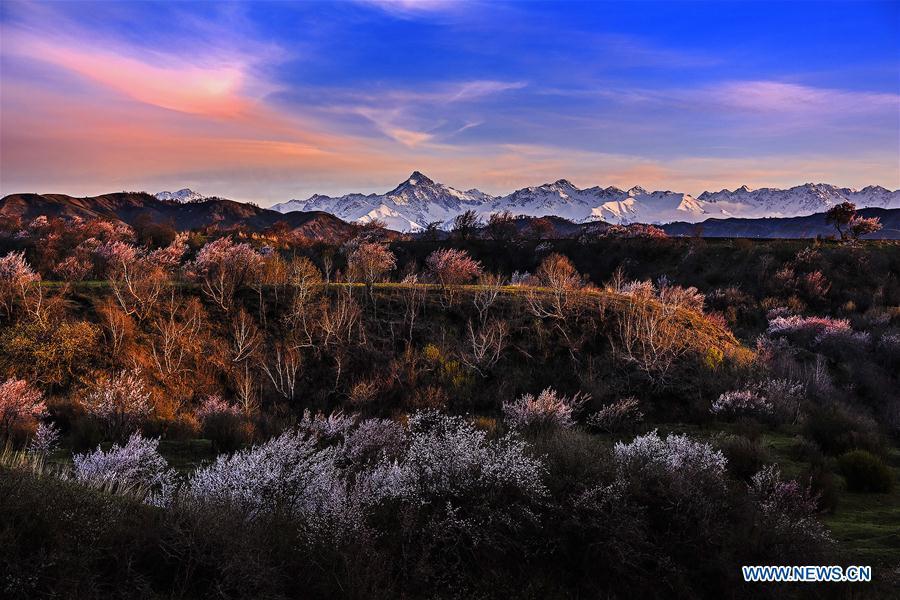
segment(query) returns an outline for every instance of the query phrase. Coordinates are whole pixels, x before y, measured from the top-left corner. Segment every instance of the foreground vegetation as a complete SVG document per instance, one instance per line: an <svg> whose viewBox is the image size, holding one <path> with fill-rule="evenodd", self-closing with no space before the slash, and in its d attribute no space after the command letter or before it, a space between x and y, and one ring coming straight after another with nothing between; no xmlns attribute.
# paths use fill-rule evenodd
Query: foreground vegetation
<svg viewBox="0 0 900 600"><path fill-rule="evenodd" d="M0 226L0 432L7 447L0 461L0 586L11 597L602 597L883 596L898 585L900 509L898 431L900 427L900 245L880 242L702 240L613 235L580 240L476 239L461 232L448 241L386 240L372 227L335 246L299 244L277 228L263 234L172 231L151 223L140 226L40 219ZM875 581L866 585L774 586L742 584L742 564L873 564Z"/></svg>

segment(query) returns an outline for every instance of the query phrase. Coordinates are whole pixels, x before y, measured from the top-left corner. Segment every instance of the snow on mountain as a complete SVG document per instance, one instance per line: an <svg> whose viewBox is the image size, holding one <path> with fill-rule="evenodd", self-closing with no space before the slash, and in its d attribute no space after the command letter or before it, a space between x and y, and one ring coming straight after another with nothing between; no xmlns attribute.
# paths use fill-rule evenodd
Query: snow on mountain
<svg viewBox="0 0 900 600"><path fill-rule="evenodd" d="M892 192L880 186L869 186L860 190L841 188L832 185L809 183L787 189L769 188L751 189L747 186L743 186L733 191L705 192L697 198L708 207L715 207L728 216L753 218L760 217L787 217L804 216L825 211L837 204L844 202L852 202L858 207L900 208L900 190Z"/></svg>
<svg viewBox="0 0 900 600"><path fill-rule="evenodd" d="M185 188L175 192L163 191L155 194L155 197L160 200L167 201L175 201L184 203L204 199L204 195L187 188Z"/></svg>
<svg viewBox="0 0 900 600"><path fill-rule="evenodd" d="M444 224L466 210L480 208L493 197L476 190L460 191L434 181L418 171L414 171L409 178L392 190L384 194L350 194L339 197L315 195L305 201L296 200L274 205L272 209L282 212L319 210L331 213L345 220L364 223L377 219L385 223L388 228L403 231L418 231L424 229L430 222L439 221Z"/></svg>
<svg viewBox="0 0 900 600"><path fill-rule="evenodd" d="M638 186L626 191L613 187L602 188L598 186L581 190L570 182L563 179L551 184L521 189L492 203L489 212L509 211L515 215L541 216L554 215L578 222L600 220L618 224L637 222L657 223L674 220L689 221L698 221L710 216L701 204L690 195L666 191L649 192Z"/></svg>
<svg viewBox="0 0 900 600"><path fill-rule="evenodd" d="M338 197L315 195L306 200L296 200L274 205L273 209L282 212L318 210L331 213L345 220L363 223L378 219L392 229L402 231L420 231L432 222L439 222L446 228L457 215L467 210L474 210L485 219L492 213L507 211L516 216L558 216L577 222L601 220L617 224L638 222L659 224L677 221L695 223L711 217L785 217L802 216L824 211L841 202L852 202L859 207L900 208L900 191L891 191L876 185L857 190L824 184L806 184L788 189L764 188L753 190L744 185L734 191L706 192L697 197L673 191L650 191L638 186L625 191L615 187L593 187L582 189L564 179L538 186L523 188L504 196L495 197L475 189L462 191L436 182L416 170L409 178L392 190L383 194L349 194Z"/></svg>

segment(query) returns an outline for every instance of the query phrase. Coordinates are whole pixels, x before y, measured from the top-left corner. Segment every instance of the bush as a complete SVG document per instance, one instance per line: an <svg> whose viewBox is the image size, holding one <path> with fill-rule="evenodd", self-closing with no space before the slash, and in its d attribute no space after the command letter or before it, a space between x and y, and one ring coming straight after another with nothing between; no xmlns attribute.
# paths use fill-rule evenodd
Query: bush
<svg viewBox="0 0 900 600"><path fill-rule="evenodd" d="M631 430L642 421L644 416L639 407L639 402L636 398L628 397L606 405L587 419L587 423L591 428L608 433L612 433Z"/></svg>
<svg viewBox="0 0 900 600"><path fill-rule="evenodd" d="M813 408L807 418L804 427L804 433L820 447L824 453L834 456L856 449L864 449L878 454L882 449L882 441L877 429L877 424L865 416L853 413L849 408L838 405Z"/></svg>
<svg viewBox="0 0 900 600"><path fill-rule="evenodd" d="M560 395L551 388L547 388L536 397L530 394L526 394L514 402L504 403L502 407L506 423L512 428L551 427L571 428L575 424L574 415L587 400L587 396L577 394L570 398Z"/></svg>
<svg viewBox="0 0 900 600"><path fill-rule="evenodd" d="M732 435L722 439L718 445L726 458L728 471L737 479L749 481L769 460L768 452L756 441L751 440L746 437Z"/></svg>
<svg viewBox="0 0 900 600"><path fill-rule="evenodd" d="M209 396L200 406L197 411L197 416L201 424L201 430L203 437L211 441L216 452L231 452L240 448L248 441L248 428L238 406L222 400L219 396Z"/></svg>
<svg viewBox="0 0 900 600"><path fill-rule="evenodd" d="M841 475L846 479L848 490L856 492L872 492L885 493L890 492L894 484L892 472L880 458L864 450L855 450L842 454L838 459L838 464Z"/></svg>
<svg viewBox="0 0 900 600"><path fill-rule="evenodd" d="M75 481L87 486L137 496L149 504L157 506L166 506L170 501L175 489L175 474L166 461L158 452L158 440L144 438L138 434L133 434L124 446L114 444L107 453L98 448L92 453L78 454L73 457Z"/></svg>
<svg viewBox="0 0 900 600"><path fill-rule="evenodd" d="M715 401L711 404L710 412L715 415L727 417L748 416L761 416L770 415L773 411L773 407L767 400L751 390L739 390L724 393Z"/></svg>

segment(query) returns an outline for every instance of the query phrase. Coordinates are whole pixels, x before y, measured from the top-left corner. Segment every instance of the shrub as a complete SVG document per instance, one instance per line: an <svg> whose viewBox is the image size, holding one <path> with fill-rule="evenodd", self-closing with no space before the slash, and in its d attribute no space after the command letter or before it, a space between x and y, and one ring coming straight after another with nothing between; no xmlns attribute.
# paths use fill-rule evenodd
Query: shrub
<svg viewBox="0 0 900 600"><path fill-rule="evenodd" d="M28 445L28 452L37 455L41 457L45 457L59 447L60 433L57 427L51 423L40 423L37 428L34 435Z"/></svg>
<svg viewBox="0 0 900 600"><path fill-rule="evenodd" d="M756 441L751 440L743 436L730 435L722 439L718 445L726 458L728 471L737 479L747 481L762 468L765 463L769 462L768 452Z"/></svg>
<svg viewBox="0 0 900 600"><path fill-rule="evenodd" d="M83 406L88 413L97 418L106 426L108 434L113 438L117 438L133 430L140 422L152 412L149 393L138 371L122 371L110 378L103 377L89 387L83 401Z"/></svg>
<svg viewBox="0 0 900 600"><path fill-rule="evenodd" d="M605 406L595 413L588 417L587 422L588 426L603 432L612 433L630 430L643 421L644 413L639 409L640 403L636 398L628 397L614 402Z"/></svg>
<svg viewBox="0 0 900 600"><path fill-rule="evenodd" d="M426 265L430 274L443 287L466 283L478 277L482 272L481 264L473 259L464 250L448 249L433 251L426 259Z"/></svg>
<svg viewBox="0 0 900 600"><path fill-rule="evenodd" d="M838 465L841 475L846 479L848 490L856 492L874 492L885 493L890 492L894 484L892 472L886 464L878 457L864 450L854 450L843 454L838 459Z"/></svg>
<svg viewBox="0 0 900 600"><path fill-rule="evenodd" d="M713 402L710 411L714 415L727 417L750 416L761 416L770 415L773 411L772 405L765 399L753 391L749 390L741 390L723 393L717 400Z"/></svg>
<svg viewBox="0 0 900 600"><path fill-rule="evenodd" d="M219 396L214 395L206 398L196 411L196 416L201 425L201 434L212 442L214 449L218 452L226 452L233 451L241 447L248 439L248 429L239 406L224 400Z"/></svg>
<svg viewBox="0 0 900 600"><path fill-rule="evenodd" d="M697 477L720 485L724 483L722 477L727 461L723 454L705 443L692 441L685 435L669 435L664 439L660 438L656 430L636 438L631 443L617 442L614 448L614 455L620 470L627 472L638 472L649 467L659 467L674 477L683 478Z"/></svg>
<svg viewBox="0 0 900 600"><path fill-rule="evenodd" d="M9 379L0 385L0 435L8 438L14 430L23 429L34 429L37 425L37 420L46 415L47 410L40 391L32 387L24 380Z"/></svg>
<svg viewBox="0 0 900 600"><path fill-rule="evenodd" d="M854 449L863 449L878 453L883 449L883 443L879 434L877 424L869 418L853 412L848 408L834 404L829 406L818 407L812 408L804 423L804 433L817 444L827 454L835 456Z"/></svg>
<svg viewBox="0 0 900 600"><path fill-rule="evenodd" d="M530 394L525 394L514 402L504 403L502 408L506 423L513 428L546 427L572 428L575 424L574 415L583 405L587 401L588 397L579 393L570 398L560 395L551 388L547 388L536 397Z"/></svg>
<svg viewBox="0 0 900 600"><path fill-rule="evenodd" d="M125 446L113 445L107 453L98 448L92 453L78 454L73 457L75 480L87 486L140 496L146 503L157 506L165 506L170 502L175 488L175 474L164 459L158 452L158 440L145 438L138 434L132 434Z"/></svg>
<svg viewBox="0 0 900 600"><path fill-rule="evenodd" d="M753 476L749 485L750 497L754 502L759 513L759 534L762 539L760 543L762 547L767 547L772 556L777 556L783 560L795 560L805 556L810 556L832 542L830 535L816 516L819 510L818 501L810 486L804 487L795 480L784 481L778 468L771 464Z"/></svg>
<svg viewBox="0 0 900 600"><path fill-rule="evenodd" d="M258 446L229 455L220 455L213 464L195 471L188 481L185 493L187 501L207 505L220 505L233 510L245 520L253 520L263 514L275 514L298 519L310 525L320 521L335 510L337 501L343 496L343 483L339 478L334 459L336 454L333 448L321 450L317 448L315 438L299 431L289 431Z"/></svg>

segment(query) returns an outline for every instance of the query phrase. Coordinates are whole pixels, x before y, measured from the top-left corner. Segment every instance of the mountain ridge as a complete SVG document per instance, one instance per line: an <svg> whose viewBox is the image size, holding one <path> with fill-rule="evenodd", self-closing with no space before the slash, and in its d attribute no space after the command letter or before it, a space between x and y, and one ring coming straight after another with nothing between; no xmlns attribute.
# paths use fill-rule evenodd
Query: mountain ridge
<svg viewBox="0 0 900 600"><path fill-rule="evenodd" d="M503 196L494 196L476 189L461 191L436 181L417 170L397 186L384 194L352 193L337 197L315 194L306 200L293 200L273 205L272 209L281 212L316 210L328 212L348 221L363 223L380 220L389 228L406 232L420 231L435 221L447 229L456 216L467 210L474 210L483 219L494 213L509 211L515 216L557 216L578 222L603 221L618 224L640 222L658 224L683 221L697 223L709 218L797 217L822 212L841 202L852 202L859 207L900 208L900 190L893 191L872 184L859 190L827 184L808 183L784 189L767 187L752 189L744 185L733 190L707 191L697 196L669 190L649 191L638 185L626 190L612 186L579 188L567 179L519 189Z"/></svg>

